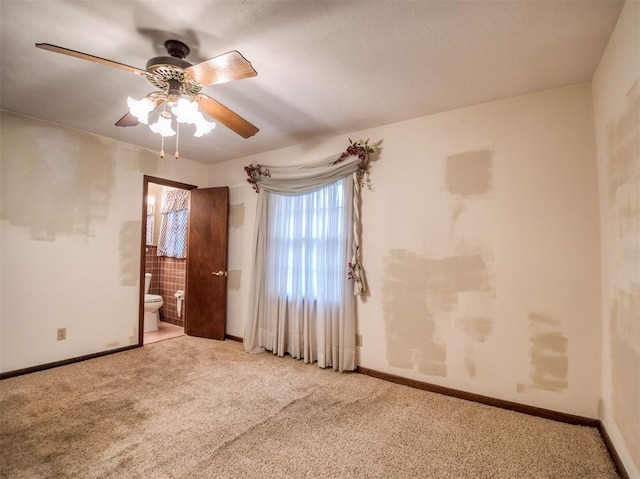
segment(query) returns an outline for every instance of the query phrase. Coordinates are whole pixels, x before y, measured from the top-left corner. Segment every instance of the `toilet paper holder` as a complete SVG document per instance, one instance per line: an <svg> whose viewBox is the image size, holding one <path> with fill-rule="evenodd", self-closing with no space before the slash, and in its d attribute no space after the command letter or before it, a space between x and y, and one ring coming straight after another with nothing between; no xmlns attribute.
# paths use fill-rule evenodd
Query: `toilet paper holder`
<svg viewBox="0 0 640 479"><path fill-rule="evenodd" d="M178 317L181 317L182 305L182 304L184 300L184 291L182 290L177 290L174 294L174 296L177 300L177 313Z"/></svg>

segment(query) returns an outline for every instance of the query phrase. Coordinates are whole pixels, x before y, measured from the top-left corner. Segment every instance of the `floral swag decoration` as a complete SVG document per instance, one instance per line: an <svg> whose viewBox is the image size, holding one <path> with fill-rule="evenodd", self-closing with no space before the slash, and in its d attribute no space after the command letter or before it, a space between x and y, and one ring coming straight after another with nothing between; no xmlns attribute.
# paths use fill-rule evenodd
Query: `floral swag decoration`
<svg viewBox="0 0 640 479"><path fill-rule="evenodd" d="M258 182L261 177L269 177L271 176L268 168L262 165L251 163L250 165L243 167L247 175L248 175L247 182L251 184L255 192L259 194L259 189Z"/></svg>
<svg viewBox="0 0 640 479"><path fill-rule="evenodd" d="M369 139L362 143L360 142L353 142L350 138L349 140L350 146L339 157L333 164L337 164L342 162L350 156L355 156L359 158L358 168L356 172L356 177L360 186L366 186L370 188L371 184L369 179L370 171L370 155L375 152L374 148L368 145Z"/></svg>
<svg viewBox="0 0 640 479"><path fill-rule="evenodd" d="M363 267L360 260L360 236L361 232L360 213L360 188L364 187L371 188L371 184L369 179L371 164L371 156L375 151L373 147L369 145L369 140L355 142L349 139L349 147L334 160L329 159L318 163L314 166L334 167L353 157L357 157L357 163L352 161L353 168L348 168L354 176L354 216L353 220L354 228L352 259L347 266L347 278L354 282L354 295L364 295L367 289ZM256 193L260 193L261 182L266 190L273 191L273 181L282 174L278 167L272 167L274 176L268 167L254 162L243 168L248 176L247 181Z"/></svg>

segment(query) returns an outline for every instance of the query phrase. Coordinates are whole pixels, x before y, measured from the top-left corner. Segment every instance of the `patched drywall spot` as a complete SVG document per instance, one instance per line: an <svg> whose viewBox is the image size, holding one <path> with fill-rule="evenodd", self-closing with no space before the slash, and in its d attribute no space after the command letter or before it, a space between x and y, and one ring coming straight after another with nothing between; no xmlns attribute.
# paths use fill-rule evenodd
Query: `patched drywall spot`
<svg viewBox="0 0 640 479"><path fill-rule="evenodd" d="M441 259L432 259L402 250L391 250L389 255L383 258L384 276L382 287L383 310L386 326L387 358L391 366L418 370L424 374L442 376L447 375L447 356L445 332L458 305L460 294L470 292L484 292L493 294L486 263L481 255L465 255L449 257ZM477 318L470 328L475 331L476 337L485 338L492 328Z"/></svg>
<svg viewBox="0 0 640 479"><path fill-rule="evenodd" d="M0 174L2 199L0 213L1 218L16 226L23 226L29 229L31 240L54 241L58 235L70 235L93 236L93 224L106 221L115 175L115 161L99 137L73 130L58 127L42 122L2 113L3 137L13 139L2 143Z"/></svg>
<svg viewBox="0 0 640 479"><path fill-rule="evenodd" d="M489 192L491 186L492 170L492 162L493 150L481 150L479 151L471 151L458 154L447 157L446 162L446 182L449 193L467 197L485 194Z"/></svg>
<svg viewBox="0 0 640 479"><path fill-rule="evenodd" d="M608 125L606 131L607 143L607 167L610 201L615 204L615 198L620 189L627 183L632 183L633 189L637 190L638 186L639 163L640 153L640 81L637 79L627 95L627 104L620 117Z"/></svg>
<svg viewBox="0 0 640 479"><path fill-rule="evenodd" d="M414 349L411 351L412 359L412 363L418 371L426 375L443 377L447 375L446 354L446 350L445 346L432 342L428 347L420 349Z"/></svg>
<svg viewBox="0 0 640 479"><path fill-rule="evenodd" d="M466 205L465 200L457 196L454 196L455 200L451 208L451 220L450 224L448 238L454 238L458 221L461 215L466 209Z"/></svg>
<svg viewBox="0 0 640 479"><path fill-rule="evenodd" d="M568 339L561 333L559 321L540 314L533 313L528 316L530 337L530 347L529 351L530 363L530 382L526 384L519 384L517 388L518 392L525 392L530 388L558 392L568 387Z"/></svg>
<svg viewBox="0 0 640 479"><path fill-rule="evenodd" d="M490 334L492 333L493 325L491 318L481 317L462 317L465 332L472 341L484 343Z"/></svg>
<svg viewBox="0 0 640 479"><path fill-rule="evenodd" d="M138 169L143 174L151 176L156 176L158 173L160 159L159 154L154 154L147 151L143 150L139 152ZM170 155L171 159L174 157Z"/></svg>
<svg viewBox="0 0 640 479"><path fill-rule="evenodd" d="M625 440L627 448L631 453L636 463L640 465L640 329L638 321L640 317L640 284L633 284L630 290L619 288L614 289L610 310L612 385L613 383L613 414L615 421Z"/></svg>
<svg viewBox="0 0 640 479"><path fill-rule="evenodd" d="M229 212L228 219L229 227L238 228L244 226L245 216L245 203L234 205L229 205Z"/></svg>
<svg viewBox="0 0 640 479"><path fill-rule="evenodd" d="M616 202L618 225L618 237L621 241L628 236L640 233L640 170L637 175L636 184L631 183L625 183L618 191ZM636 253L640 250L638 246Z"/></svg>
<svg viewBox="0 0 640 479"><path fill-rule="evenodd" d="M229 290L235 291L239 291L241 287L242 270L229 270L228 272L227 285Z"/></svg>
<svg viewBox="0 0 640 479"><path fill-rule="evenodd" d="M139 259L141 235L141 225L140 221L128 221L121 223L119 235L119 254L120 276L120 284L123 286L136 286L140 275L140 266Z"/></svg>
<svg viewBox="0 0 640 479"><path fill-rule="evenodd" d="M467 373L468 379L474 379L476 376L476 372L475 355L473 347L467 347L465 355L465 366Z"/></svg>
<svg viewBox="0 0 640 479"><path fill-rule="evenodd" d="M458 306L458 297L460 293L473 291L480 292L488 292L492 291L486 263L482 256L472 254L436 259L429 259L423 258L421 262L422 269L421 273L424 278L427 303L430 308L445 311L452 311Z"/></svg>
<svg viewBox="0 0 640 479"><path fill-rule="evenodd" d="M161 160L159 156L161 143L158 139L158 150L154 151L144 149L131 145L120 143L116 143L113 147L117 155L120 167L127 171L131 171L140 172L146 175L153 176L159 176L159 167ZM167 155L172 159L173 155Z"/></svg>
<svg viewBox="0 0 640 479"><path fill-rule="evenodd" d="M446 376L446 354L445 343L436 335L436 325L432 313L427 306L426 296L427 286L424 271L424 258L404 250L393 250L388 257L383 258L384 272L384 281L382 289L383 311L386 323L387 360L391 366L407 369L417 369L427 375Z"/></svg>
<svg viewBox="0 0 640 479"><path fill-rule="evenodd" d="M640 82L637 81L628 93L626 107L621 116L607 126L607 151L608 157L607 170L609 181L610 204L613 211L613 216L617 220L618 238L623 241L629 235L640 233ZM639 253L636 241L635 253Z"/></svg>
<svg viewBox="0 0 640 479"><path fill-rule="evenodd" d="M484 316L477 316L463 315L456 318L456 329L458 332L458 339L468 341L465 350L464 366L468 379L475 379L477 375L476 356L478 350L482 350L483 346L493 331L493 323L492 318Z"/></svg>

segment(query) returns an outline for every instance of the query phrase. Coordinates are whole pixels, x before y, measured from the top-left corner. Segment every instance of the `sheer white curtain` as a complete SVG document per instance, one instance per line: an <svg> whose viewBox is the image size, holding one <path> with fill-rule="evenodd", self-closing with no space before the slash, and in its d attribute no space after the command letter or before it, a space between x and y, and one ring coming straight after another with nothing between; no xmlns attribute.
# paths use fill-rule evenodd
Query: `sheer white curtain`
<svg viewBox="0 0 640 479"><path fill-rule="evenodd" d="M287 353L306 362L317 362L320 367L332 367L339 370L353 370L355 354L355 299L347 275L351 241L350 217L352 198L352 182L343 179L310 193L290 196L265 192L263 224L266 232L264 254L264 294L258 307L261 320L258 329L258 346L281 356Z"/></svg>
<svg viewBox="0 0 640 479"><path fill-rule="evenodd" d="M347 153L306 165L286 167L270 167L252 164L245 168L254 189L259 193L256 220L253 282L251 286L249 312L245 328L244 347L247 352L271 351L281 356L285 354L340 371L355 370L356 295L363 293L359 257L359 240L353 232L359 233L359 203L360 181L368 169L368 151L365 159Z"/></svg>

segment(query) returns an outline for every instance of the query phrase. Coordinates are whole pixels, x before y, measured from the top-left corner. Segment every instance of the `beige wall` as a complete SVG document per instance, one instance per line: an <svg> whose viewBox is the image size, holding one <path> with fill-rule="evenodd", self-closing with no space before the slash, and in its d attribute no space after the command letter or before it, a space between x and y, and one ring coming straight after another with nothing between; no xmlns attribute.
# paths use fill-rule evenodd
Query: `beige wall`
<svg viewBox="0 0 640 479"><path fill-rule="evenodd" d="M0 169L2 208L0 212L1 242L0 373L135 344L138 336L138 307L143 173L195 184L208 173L205 166L187 160L159 159L156 153L82 132L0 111L1 130ZM67 327L67 340L57 341L56 330Z"/></svg>
<svg viewBox="0 0 640 479"><path fill-rule="evenodd" d="M600 208L602 235L602 272L603 322L602 335L603 369L602 402L599 413L631 477L640 478L640 33L640 3L627 2L593 80L593 94L600 187Z"/></svg>
<svg viewBox="0 0 640 479"><path fill-rule="evenodd" d="M372 167L372 189L363 192L363 257L371 293L359 306L359 332L364 336L358 363L365 367L423 381L574 414L596 417L600 386L600 282L597 177L590 84L583 84L425 117L354 133L349 137L382 141L379 158ZM241 168L252 161L268 164L310 161L343 151L347 145L346 135L311 144L281 150L210 166L210 183L229 185L233 219L230 234L229 268L237 280L229 291L229 333L242 336L248 295L256 198Z"/></svg>

